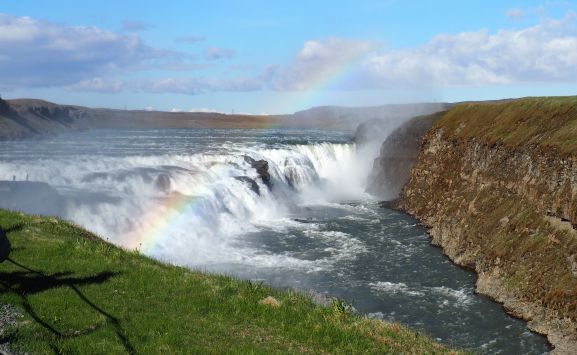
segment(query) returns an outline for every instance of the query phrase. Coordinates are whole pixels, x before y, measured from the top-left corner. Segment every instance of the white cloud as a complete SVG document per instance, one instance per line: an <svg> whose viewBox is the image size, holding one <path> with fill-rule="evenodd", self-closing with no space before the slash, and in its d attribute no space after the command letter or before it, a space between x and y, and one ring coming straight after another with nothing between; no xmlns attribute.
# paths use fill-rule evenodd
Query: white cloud
<svg viewBox="0 0 577 355"><path fill-rule="evenodd" d="M220 79L214 78L192 77L194 78L166 78L145 80L134 84L133 88L139 91L151 93L174 93L179 94L194 95L217 91L239 92L260 90L263 87L261 81L256 78L241 77Z"/></svg>
<svg viewBox="0 0 577 355"><path fill-rule="evenodd" d="M281 91L310 90L330 82L332 88L342 90L398 88L416 89L446 87L496 85L505 84L577 82L577 32L574 15L570 14L561 20L543 19L539 24L519 30L481 31L437 35L421 46L407 49L376 52L377 46L374 42L336 38L330 38L324 41L312 40L305 42L302 48L288 64L269 66L258 76L219 79L211 78L174 78L153 80L139 85L141 92L167 92L193 95L215 91L250 91L268 89ZM344 76L347 80L333 80Z"/></svg>
<svg viewBox="0 0 577 355"><path fill-rule="evenodd" d="M148 46L136 35L121 34L93 27L74 27L30 18L0 14L0 88L29 87L60 87L70 91L109 92L113 93L128 90L151 93L171 93L193 95L211 92L228 92L266 90L292 91L312 89L329 82L336 89L376 89L402 86L412 88L435 87L474 86L498 84L577 82L577 33L575 14L570 13L561 20L545 19L533 26L518 30L479 31L437 35L421 46L406 49L382 51L375 42L337 38L306 41L298 52L286 65L272 65L253 76L209 77L200 75L193 77L182 76L150 79L119 79L119 74L155 69L190 71L219 66L219 62L192 63L188 54L159 50ZM205 59L214 61L231 58L236 54L232 49L210 47L204 54ZM205 38L190 36L177 39L182 42L193 43ZM520 17L524 10L511 8L509 16ZM344 76L346 80L330 81Z"/></svg>
<svg viewBox="0 0 577 355"><path fill-rule="evenodd" d="M61 24L38 20L28 17L18 17L0 13L0 81L4 87L30 87L78 85L88 85L85 81L123 70L131 70L147 64L159 65L165 59L169 61L179 61L183 59L178 53L157 50L147 45L136 35L124 35L93 27L66 26Z"/></svg>
<svg viewBox="0 0 577 355"><path fill-rule="evenodd" d="M391 52L370 58L366 64L367 73L373 85L387 85L396 84L417 86L422 85L458 86L465 85L471 86L493 84L533 82L571 82L577 80L577 33L575 29L573 15L560 20L547 20L535 26L519 30L502 30L492 34L485 30L474 32L466 32L454 35L440 35L433 38L425 45L415 49Z"/></svg>
<svg viewBox="0 0 577 355"><path fill-rule="evenodd" d="M123 90L125 85L122 81L118 80L109 79L98 77L89 79L80 81L80 82L70 85L63 87L68 91L98 92L101 93L115 93L119 92Z"/></svg>
<svg viewBox="0 0 577 355"><path fill-rule="evenodd" d="M347 68L354 68L356 62L375 48L375 43L368 41L351 40L332 37L325 41L311 40L306 42L301 50L289 64L284 66L272 66L265 70L264 78L274 90L305 90L315 86L320 82L328 79L332 76L339 75Z"/></svg>

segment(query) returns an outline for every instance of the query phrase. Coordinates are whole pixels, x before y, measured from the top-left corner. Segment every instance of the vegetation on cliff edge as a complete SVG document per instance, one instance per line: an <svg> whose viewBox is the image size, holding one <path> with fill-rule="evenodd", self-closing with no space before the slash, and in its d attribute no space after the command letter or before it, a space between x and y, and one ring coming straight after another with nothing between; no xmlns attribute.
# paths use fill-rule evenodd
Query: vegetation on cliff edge
<svg viewBox="0 0 577 355"><path fill-rule="evenodd" d="M577 152L577 95L569 97L532 97L509 101L485 103L466 103L454 107L437 123L435 127L443 127L446 135L464 138L475 138L490 144L501 143L511 146L528 145L536 145L546 148L553 148L564 154Z"/></svg>

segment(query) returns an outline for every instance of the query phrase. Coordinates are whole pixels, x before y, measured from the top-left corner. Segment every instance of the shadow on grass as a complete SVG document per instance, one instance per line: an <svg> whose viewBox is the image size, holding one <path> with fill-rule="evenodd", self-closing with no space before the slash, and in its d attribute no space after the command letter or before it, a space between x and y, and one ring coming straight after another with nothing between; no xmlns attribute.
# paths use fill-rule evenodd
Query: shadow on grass
<svg viewBox="0 0 577 355"><path fill-rule="evenodd" d="M61 287L69 287L84 302L107 319L107 324L110 324L114 329L116 334L122 343L126 351L130 354L136 353L134 348L130 343L126 336L119 320L97 305L87 298L77 287L90 284L100 284L119 274L111 272L101 272L93 276L85 277L73 277L71 272L62 272L51 274L46 274L32 269L9 258L8 261L22 269L24 271L4 272L0 272L0 285L3 290L0 289L0 292L12 292L18 295L21 299L24 310L40 325L59 338L70 338L89 334L101 328L102 326L90 327L86 329L69 333L65 333L60 331L39 316L31 305L28 299L28 295L39 293L51 289Z"/></svg>
<svg viewBox="0 0 577 355"><path fill-rule="evenodd" d="M23 223L19 223L17 224L16 224L4 229L5 233L8 234L13 232L17 232L22 230L24 228L24 224Z"/></svg>

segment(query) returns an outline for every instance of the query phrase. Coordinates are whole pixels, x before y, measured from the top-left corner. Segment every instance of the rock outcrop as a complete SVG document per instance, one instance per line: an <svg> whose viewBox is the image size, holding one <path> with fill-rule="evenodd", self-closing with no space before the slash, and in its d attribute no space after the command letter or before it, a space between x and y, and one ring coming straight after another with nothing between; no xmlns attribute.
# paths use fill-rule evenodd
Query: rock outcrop
<svg viewBox="0 0 577 355"><path fill-rule="evenodd" d="M416 162L420 151L422 137L442 115L444 113L438 113L430 115L415 117L404 123L390 134L383 143L380 149L380 155L374 161L372 172L367 185L367 192L383 200L390 201L398 198L402 188L409 180L411 169Z"/></svg>
<svg viewBox="0 0 577 355"><path fill-rule="evenodd" d="M244 160L251 165L251 167L255 169L257 172L262 181L270 188L271 186L271 177L269 172L268 171L268 162L265 160L256 160L249 156L244 156Z"/></svg>
<svg viewBox="0 0 577 355"><path fill-rule="evenodd" d="M249 177L245 176L237 176L233 178L243 183L252 191L256 194L260 196L261 194L260 189L258 185L254 180Z"/></svg>
<svg viewBox="0 0 577 355"><path fill-rule="evenodd" d="M572 127L577 126L577 98L539 98L492 104L467 104L456 107L443 116L424 137L422 148L407 185L403 189L399 207L422 221L429 229L433 244L443 247L445 253L457 264L474 269L478 273L477 290L501 302L507 311L516 316L527 320L530 329L547 335L558 354L577 354L577 232L574 227L577 223L577 145Z"/></svg>

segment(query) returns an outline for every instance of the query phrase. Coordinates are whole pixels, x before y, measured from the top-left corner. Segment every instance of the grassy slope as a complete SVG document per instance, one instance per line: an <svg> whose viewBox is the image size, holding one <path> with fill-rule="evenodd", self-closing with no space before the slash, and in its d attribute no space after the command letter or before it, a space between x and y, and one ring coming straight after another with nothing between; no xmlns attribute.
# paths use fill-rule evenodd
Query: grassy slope
<svg viewBox="0 0 577 355"><path fill-rule="evenodd" d="M501 103L469 103L460 105L450 110L435 126L443 127L448 135L455 135L462 138L474 138L483 140L489 143L501 143L511 146L517 146L525 144L536 145L546 148L553 148L565 154L577 152L577 95L568 97L543 97L527 98Z"/></svg>
<svg viewBox="0 0 577 355"><path fill-rule="evenodd" d="M137 254L124 251L104 242L82 229L57 219L38 217L0 210L0 225L7 231L13 245L11 260L0 264L0 304L9 303L18 306L24 315L24 320L1 336L0 343L9 340L14 347L34 353L164 353L203 352L272 353L276 352L343 353L359 352L376 353L442 353L451 352L426 337L398 325L369 320L351 314L337 301L331 308L314 305L307 297L291 292L278 291L265 286L224 276L211 275L162 264ZM282 302L279 308L258 304L260 300L270 295Z"/></svg>

